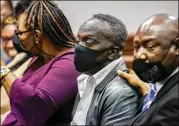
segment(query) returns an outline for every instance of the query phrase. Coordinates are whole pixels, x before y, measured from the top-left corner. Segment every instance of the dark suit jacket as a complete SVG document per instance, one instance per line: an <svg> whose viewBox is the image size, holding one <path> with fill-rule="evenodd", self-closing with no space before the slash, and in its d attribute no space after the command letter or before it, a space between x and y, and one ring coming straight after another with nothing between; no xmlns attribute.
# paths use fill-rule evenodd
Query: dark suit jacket
<svg viewBox="0 0 179 126"><path fill-rule="evenodd" d="M179 72L178 72L170 78L161 89L158 93L156 97L152 103L150 107L150 108L145 111L140 113L132 120L130 125L139 126L151 126L149 125L156 126L179 126ZM141 105L138 111L139 113L142 106L143 105Z"/></svg>

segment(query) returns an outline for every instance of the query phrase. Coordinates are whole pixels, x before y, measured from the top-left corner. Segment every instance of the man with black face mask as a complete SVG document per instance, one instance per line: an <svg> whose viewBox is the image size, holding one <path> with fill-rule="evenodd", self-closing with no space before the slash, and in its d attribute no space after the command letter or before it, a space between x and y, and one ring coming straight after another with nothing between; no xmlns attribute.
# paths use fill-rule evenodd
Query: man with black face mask
<svg viewBox="0 0 179 126"><path fill-rule="evenodd" d="M78 34L79 43L77 45L75 49L74 63L77 70L82 73L77 79L78 83L78 95L77 95L73 111L73 119L71 123L73 125L113 125L117 124L124 125L132 118L137 109L138 96L134 89L124 80L118 76L116 70L119 69L124 71L128 71L122 57L122 49L124 48L125 42L127 38L127 31L125 25L121 21L110 15L102 14L97 14L90 19L85 22L80 28Z"/></svg>
<svg viewBox="0 0 179 126"><path fill-rule="evenodd" d="M130 125L144 125L169 126L167 125L178 126L179 124L179 89L179 45L178 26L178 22L177 18L167 14L157 14L150 17L143 22L137 31L134 40L134 58L133 67L134 71L130 70L129 74L118 70L120 76L125 78L132 85L138 88L144 97L141 100L141 106L140 104L137 114L136 112L136 117L132 120ZM148 83L152 84L150 88Z"/></svg>

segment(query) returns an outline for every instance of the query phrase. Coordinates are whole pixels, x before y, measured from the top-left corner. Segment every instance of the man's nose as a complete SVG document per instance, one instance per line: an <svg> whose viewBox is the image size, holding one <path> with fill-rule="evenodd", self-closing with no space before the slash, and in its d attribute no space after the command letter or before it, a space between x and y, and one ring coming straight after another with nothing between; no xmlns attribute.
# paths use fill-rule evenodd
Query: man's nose
<svg viewBox="0 0 179 126"><path fill-rule="evenodd" d="M140 48L138 52L137 53L136 57L137 59L146 60L147 58L146 54L146 50L144 48Z"/></svg>

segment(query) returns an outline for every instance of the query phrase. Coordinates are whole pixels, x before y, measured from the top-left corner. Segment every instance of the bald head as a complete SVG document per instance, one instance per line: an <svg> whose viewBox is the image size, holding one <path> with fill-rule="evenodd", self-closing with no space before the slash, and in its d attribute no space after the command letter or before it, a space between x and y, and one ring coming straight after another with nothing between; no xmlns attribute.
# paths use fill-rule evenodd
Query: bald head
<svg viewBox="0 0 179 126"><path fill-rule="evenodd" d="M137 31L136 35L137 34L144 35L144 34L147 35L155 36L159 39L163 39L162 38L166 40L171 41L175 39L178 35L178 19L173 16L166 14L157 14L155 15L154 15L146 19L141 25Z"/></svg>
<svg viewBox="0 0 179 126"><path fill-rule="evenodd" d="M148 22L149 23L153 25L158 25L170 23L176 23L177 18L174 17L174 16L167 14L157 14L155 15L154 15L146 19L143 23L143 24Z"/></svg>

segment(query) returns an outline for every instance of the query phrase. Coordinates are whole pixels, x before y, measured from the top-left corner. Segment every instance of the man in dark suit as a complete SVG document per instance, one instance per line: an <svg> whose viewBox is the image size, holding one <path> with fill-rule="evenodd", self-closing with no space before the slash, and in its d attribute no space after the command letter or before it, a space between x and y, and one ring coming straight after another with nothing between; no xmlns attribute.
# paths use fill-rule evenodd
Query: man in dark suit
<svg viewBox="0 0 179 126"><path fill-rule="evenodd" d="M133 67L134 71L130 71L129 73L125 73L121 71L117 71L119 75L127 80L132 85L138 88L141 93L144 97L141 100L141 104L135 116L129 125L134 125L147 126L151 125L160 126L179 126L179 43L178 26L178 22L177 18L167 14L158 14L150 17L142 23L136 33L134 40L134 58ZM150 88L150 83L152 84Z"/></svg>

